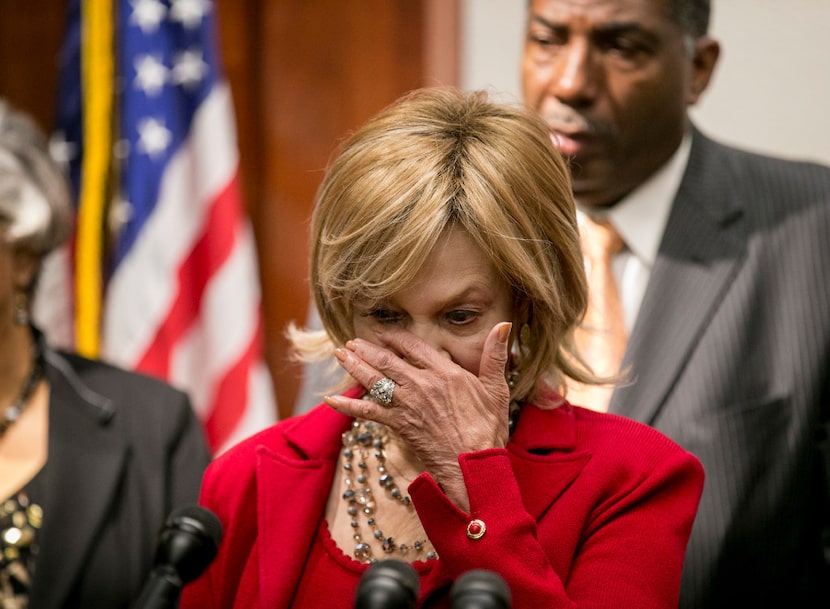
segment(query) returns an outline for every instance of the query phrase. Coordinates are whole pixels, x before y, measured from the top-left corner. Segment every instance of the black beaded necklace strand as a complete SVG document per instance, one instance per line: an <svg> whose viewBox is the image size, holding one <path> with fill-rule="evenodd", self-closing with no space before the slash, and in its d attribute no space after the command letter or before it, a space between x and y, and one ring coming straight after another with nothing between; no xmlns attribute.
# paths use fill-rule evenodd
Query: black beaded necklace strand
<svg viewBox="0 0 830 609"><path fill-rule="evenodd" d="M346 503L355 542L354 557L362 563L375 563L378 559L373 554L371 545L364 539L359 530L361 514L367 517L366 523L371 529L374 543L379 544L384 554L396 553L405 556L412 552L428 560L437 559L436 551L428 549L429 543L427 539L416 540L410 544L396 542L392 536L385 536L375 519L376 502L368 482L369 477L368 464L370 456L376 460L380 484L395 502L407 509L412 510L411 499L403 494L386 468L385 444L388 439L388 430L380 424L370 421L354 420L351 430L342 433L343 453L344 484L346 488L342 496ZM355 470L354 459L356 454L360 457Z"/></svg>
<svg viewBox="0 0 830 609"><path fill-rule="evenodd" d="M0 437L2 437L11 425L18 420L21 414L25 409L37 386L44 374L44 367L42 355L38 341L35 341L32 347L32 354L31 371L24 382L20 393L14 403L5 408L0 419Z"/></svg>

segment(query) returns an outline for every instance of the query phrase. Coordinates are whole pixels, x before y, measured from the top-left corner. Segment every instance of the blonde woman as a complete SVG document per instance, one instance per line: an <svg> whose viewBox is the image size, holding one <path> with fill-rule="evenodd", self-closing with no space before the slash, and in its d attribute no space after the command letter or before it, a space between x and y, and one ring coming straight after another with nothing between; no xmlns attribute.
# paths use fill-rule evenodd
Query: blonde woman
<svg viewBox="0 0 830 609"><path fill-rule="evenodd" d="M676 607L682 559L704 481L699 461L661 434L641 424L572 406L556 390L567 376L583 382L597 381L570 351L571 336L586 307L585 278L567 169L540 120L527 110L492 103L483 95L436 89L412 93L378 115L347 140L330 167L318 194L311 227L311 281L324 332L293 332L294 343L306 357L334 356L346 374L345 392L326 396L324 404L306 414L280 423L237 446L207 469L201 501L218 514L226 530L225 542L209 571L184 591L183 607L351 607L359 579L372 562L392 557L412 564L420 579L419 606L448 607L448 589L461 574L478 568L494 571L508 583L516 607Z"/></svg>

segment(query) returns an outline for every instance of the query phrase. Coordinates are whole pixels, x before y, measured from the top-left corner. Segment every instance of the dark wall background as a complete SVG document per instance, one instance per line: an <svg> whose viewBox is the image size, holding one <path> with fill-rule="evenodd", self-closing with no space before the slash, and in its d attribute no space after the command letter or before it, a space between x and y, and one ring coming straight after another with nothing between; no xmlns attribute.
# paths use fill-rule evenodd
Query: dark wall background
<svg viewBox="0 0 830 609"><path fill-rule="evenodd" d="M304 321L308 307L307 262L307 225L313 197L326 164L337 144L345 135L404 92L422 86L458 84L458 0L362 0L353 3L336 0L215 0L225 69L234 95L244 193L256 235L263 292L266 356L283 418L292 412L302 369L291 361L283 333L288 320ZM66 0L0 0L0 95L33 114L45 130L50 131L56 100L57 58L62 36Z"/></svg>

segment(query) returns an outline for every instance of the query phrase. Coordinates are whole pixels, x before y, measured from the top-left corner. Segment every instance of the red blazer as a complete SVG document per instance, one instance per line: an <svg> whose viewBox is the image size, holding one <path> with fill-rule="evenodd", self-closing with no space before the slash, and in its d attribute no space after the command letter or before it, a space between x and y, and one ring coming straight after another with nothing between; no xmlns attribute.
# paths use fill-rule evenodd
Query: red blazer
<svg viewBox="0 0 830 609"><path fill-rule="evenodd" d="M568 608L572 607L654 609L677 607L683 557L703 485L703 471L698 459L652 428L615 415L601 414L566 404L552 411L526 405L508 447L464 454L459 457L470 500L470 513L464 513L448 500L429 474L421 474L407 490L440 557L435 566L422 578L420 607L448 607L448 588L459 575L471 569L490 569L500 574L511 587L514 609ZM203 481L201 502L219 516L226 530L218 556L207 572L184 590L181 608L288 608L324 510L338 461L341 434L352 421L324 405L305 415L285 420L232 448L210 466ZM472 517L485 521L487 534L477 540L468 539L465 528ZM329 607L352 608L353 598L333 599Z"/></svg>

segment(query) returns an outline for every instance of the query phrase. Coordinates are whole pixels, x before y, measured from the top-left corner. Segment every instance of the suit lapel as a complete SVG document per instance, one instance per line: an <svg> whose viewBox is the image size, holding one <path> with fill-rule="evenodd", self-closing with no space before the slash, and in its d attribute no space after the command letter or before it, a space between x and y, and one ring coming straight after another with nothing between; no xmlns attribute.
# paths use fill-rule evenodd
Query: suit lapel
<svg viewBox="0 0 830 609"><path fill-rule="evenodd" d="M522 494L523 502L528 513L538 522L553 503L577 477L590 459L590 453L575 450L577 441L575 414L572 406L566 404L554 410L543 410L533 407L524 407L518 426L508 447L510 451L511 464Z"/></svg>
<svg viewBox="0 0 830 609"><path fill-rule="evenodd" d="M44 519L40 539L41 551L38 558L36 579L31 600L32 607L57 608L64 605L114 498L127 457L127 450L112 420L114 412L108 400L86 388L64 359L50 350L47 354L47 375L50 385L49 430L49 452L46 470L47 484L43 503Z"/></svg>
<svg viewBox="0 0 830 609"><path fill-rule="evenodd" d="M688 360L697 342L744 261L746 252L746 228L743 215L743 204L732 188L727 160L716 145L695 131L688 167L672 209L640 311L628 344L622 366L631 366L631 382L616 388L609 410L651 424Z"/></svg>

